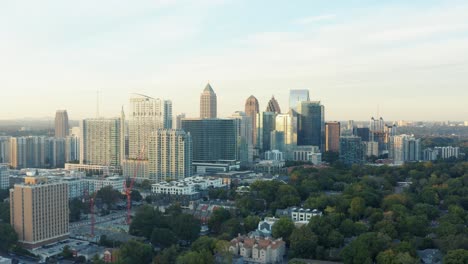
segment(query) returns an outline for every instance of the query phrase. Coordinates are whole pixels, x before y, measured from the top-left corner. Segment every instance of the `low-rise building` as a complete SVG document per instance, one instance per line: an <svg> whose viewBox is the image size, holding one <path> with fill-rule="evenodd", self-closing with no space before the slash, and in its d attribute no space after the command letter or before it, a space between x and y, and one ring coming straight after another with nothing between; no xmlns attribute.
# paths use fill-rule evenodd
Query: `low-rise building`
<svg viewBox="0 0 468 264"><path fill-rule="evenodd" d="M282 209L277 209L276 212L276 217L287 217L297 224L302 224L300 223L306 224L309 222L312 217L318 217L322 216L322 212L316 209L308 209L292 207L288 207L290 208Z"/></svg>
<svg viewBox="0 0 468 264"><path fill-rule="evenodd" d="M230 241L229 251L235 255L239 255L243 257L246 263L283 263L283 257L285 254L286 248L285 243L281 238L277 239L267 238L263 238L251 236L243 236L239 235L239 236L235 238Z"/></svg>
<svg viewBox="0 0 468 264"><path fill-rule="evenodd" d="M178 195L193 195L201 191L206 190L210 188L221 188L226 186L223 182L222 178L194 176L195 177L189 177L176 181L175 180L167 182L160 182L152 185L152 192L155 194Z"/></svg>

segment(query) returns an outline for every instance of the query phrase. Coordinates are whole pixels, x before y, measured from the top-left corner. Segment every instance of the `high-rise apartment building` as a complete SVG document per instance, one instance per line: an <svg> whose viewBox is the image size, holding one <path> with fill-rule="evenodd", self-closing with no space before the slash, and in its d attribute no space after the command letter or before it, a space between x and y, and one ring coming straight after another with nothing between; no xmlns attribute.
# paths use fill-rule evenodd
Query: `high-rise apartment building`
<svg viewBox="0 0 468 264"><path fill-rule="evenodd" d="M267 105L266 112L273 112L280 115L281 111L279 104L276 99L275 99L273 95L272 97L268 103Z"/></svg>
<svg viewBox="0 0 468 264"><path fill-rule="evenodd" d="M182 129L191 135L193 148L193 162L210 162L222 160L233 161L239 161L238 152L238 131L237 120L233 119L184 119L182 122Z"/></svg>
<svg viewBox="0 0 468 264"><path fill-rule="evenodd" d="M253 161L253 145L252 130L253 132L252 125L252 121L251 117L246 115L246 113L239 111L237 111L230 117L237 120L237 124L238 144L239 152L238 157L241 162L248 163Z"/></svg>
<svg viewBox="0 0 468 264"><path fill-rule="evenodd" d="M269 150L271 150L271 132L275 130L276 120L276 113L272 112L262 112L257 115L257 144L258 142L257 148L263 153Z"/></svg>
<svg viewBox="0 0 468 264"><path fill-rule="evenodd" d="M356 136L347 136L343 137L340 137L340 152L339 150L340 155L339 156L341 161L346 164L350 165L351 164L355 164L355 163L359 164L363 163L364 159L364 149L361 138Z"/></svg>
<svg viewBox="0 0 468 264"><path fill-rule="evenodd" d="M216 94L209 83L208 83L205 88L200 97L200 118L204 119L217 118L217 98Z"/></svg>
<svg viewBox="0 0 468 264"><path fill-rule="evenodd" d="M11 149L10 151L11 146L10 139L11 141L11 137L5 136L0 136L0 164L3 163L10 163L11 159L10 155Z"/></svg>
<svg viewBox="0 0 468 264"><path fill-rule="evenodd" d="M186 118L186 114L184 113L182 113L176 116L176 125L175 129L181 129L182 125L181 127L181 123L182 119Z"/></svg>
<svg viewBox="0 0 468 264"><path fill-rule="evenodd" d="M64 138L69 135L69 122L68 115L66 110L58 110L56 111L55 120L55 137L62 138Z"/></svg>
<svg viewBox="0 0 468 264"><path fill-rule="evenodd" d="M252 95L246 100L245 107L245 114L251 118L252 122L252 132L251 130L252 138L252 143L253 147L257 147L257 116L259 112L259 104L257 98L256 98Z"/></svg>
<svg viewBox="0 0 468 264"><path fill-rule="evenodd" d="M10 221L18 236L18 242L26 248L32 249L47 244L62 240L67 238L69 234L69 218L68 195L68 184L59 182L52 183L42 182L44 183L21 184L17 184L10 191Z"/></svg>
<svg viewBox="0 0 468 264"><path fill-rule="evenodd" d="M8 166L4 165L0 165L0 189L8 189L9 187L9 175Z"/></svg>
<svg viewBox="0 0 468 264"><path fill-rule="evenodd" d="M147 160L147 153L146 149L148 145L151 134L159 129L172 129L172 102L168 100L155 99L144 95L136 94L130 98L130 111L128 123L128 132L129 148L128 159L134 159Z"/></svg>
<svg viewBox="0 0 468 264"><path fill-rule="evenodd" d="M150 138L148 153L149 178L154 182L160 182L169 179L173 179L177 180L192 176L192 143L191 136L182 130L178 130L170 129L171 130L159 129Z"/></svg>
<svg viewBox="0 0 468 264"><path fill-rule="evenodd" d="M120 127L120 118L97 118L95 119L85 119L81 121L80 153L80 164L98 165L105 166L119 166L121 161L120 152L120 142L121 144L120 136L121 132Z"/></svg>
<svg viewBox="0 0 468 264"><path fill-rule="evenodd" d="M322 152L324 151L325 141L325 137L324 106L318 101L303 101L298 104L297 110L298 114L298 129L297 145L301 146L303 145L314 146L318 146Z"/></svg>
<svg viewBox="0 0 468 264"><path fill-rule="evenodd" d="M407 162L417 161L421 160L421 148L420 139L417 139L413 136L402 134L404 135L392 136L390 138L390 145L391 143L389 157L393 159L395 164L401 164Z"/></svg>
<svg viewBox="0 0 468 264"><path fill-rule="evenodd" d="M303 89L296 90L292 89L294 90L290 90L289 101L289 108L295 110L296 110L300 103L306 101L310 101L309 92L309 90Z"/></svg>
<svg viewBox="0 0 468 264"><path fill-rule="evenodd" d="M325 132L326 136L325 139L325 151L335 152L339 152L340 142L340 122L326 122L325 127Z"/></svg>
<svg viewBox="0 0 468 264"><path fill-rule="evenodd" d="M276 122L275 127L275 131L279 131L284 133L284 142L287 149L290 150L295 146L297 145L297 113L293 111L289 111L289 113L283 114L277 114L275 122Z"/></svg>
<svg viewBox="0 0 468 264"><path fill-rule="evenodd" d="M77 136L69 136L65 138L65 162L75 162L80 160L80 138Z"/></svg>

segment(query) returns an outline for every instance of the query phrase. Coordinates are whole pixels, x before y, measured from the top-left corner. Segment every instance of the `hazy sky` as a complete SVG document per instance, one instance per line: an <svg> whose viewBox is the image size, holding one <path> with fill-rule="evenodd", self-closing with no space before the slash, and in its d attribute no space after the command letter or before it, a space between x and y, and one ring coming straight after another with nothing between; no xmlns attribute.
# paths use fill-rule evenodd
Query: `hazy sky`
<svg viewBox="0 0 468 264"><path fill-rule="evenodd" d="M380 109L380 114L387 120L468 120L468 1L401 0L397 1L344 0L340 1L308 0L281 1L267 0L154 0L122 1L116 0L42 1L2 0L0 6L0 119L53 116L56 109L67 109L71 119L94 117L96 112L96 89L101 91L101 115L106 116L118 116L122 105L127 106L130 94L136 92L173 101L174 113L186 112L190 116L199 116L199 97L206 83L210 82L218 97L219 116L226 116L237 110L243 110L246 98L253 94L259 99L262 111L271 96L275 95L282 109L287 110L289 89L309 89L312 100L320 100L326 106L326 120L366 120Z"/></svg>

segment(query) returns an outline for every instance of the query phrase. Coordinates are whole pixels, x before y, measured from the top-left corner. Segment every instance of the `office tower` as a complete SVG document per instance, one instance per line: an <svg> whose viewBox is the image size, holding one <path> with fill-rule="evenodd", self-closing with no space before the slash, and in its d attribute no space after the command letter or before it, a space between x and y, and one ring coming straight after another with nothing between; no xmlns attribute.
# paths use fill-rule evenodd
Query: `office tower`
<svg viewBox="0 0 468 264"><path fill-rule="evenodd" d="M252 130L253 132L252 125L252 121L251 117L246 115L246 113L239 111L237 111L230 117L237 120L238 147L239 151L238 157L241 162L248 163L253 161L253 147Z"/></svg>
<svg viewBox="0 0 468 264"><path fill-rule="evenodd" d="M192 176L192 144L191 135L181 130L166 130L160 129L153 133L149 142L148 156L149 176L150 180L154 182L160 182L169 179L173 179L177 180Z"/></svg>
<svg viewBox="0 0 468 264"><path fill-rule="evenodd" d="M271 131L270 140L270 146L271 150L278 150L282 152L283 152L286 150L285 139L285 134L283 131L279 131L275 130L273 131Z"/></svg>
<svg viewBox="0 0 468 264"><path fill-rule="evenodd" d="M176 116L176 125L175 129L181 129L181 123L182 119L186 118L186 114L184 113L182 113Z"/></svg>
<svg viewBox="0 0 468 264"><path fill-rule="evenodd" d="M252 141L253 147L257 147L257 115L259 112L259 104L257 99L252 95L246 100L245 107L245 114L251 118L252 122L252 133L251 131L252 137Z"/></svg>
<svg viewBox="0 0 468 264"><path fill-rule="evenodd" d="M80 164L98 165L105 166L119 166L121 161L120 154L120 118L97 118L95 119L85 119L81 121L81 132L82 134L80 138Z"/></svg>
<svg viewBox="0 0 468 264"><path fill-rule="evenodd" d="M76 162L80 160L80 138L77 136L69 136L65 138L65 162Z"/></svg>
<svg viewBox="0 0 468 264"><path fill-rule="evenodd" d="M362 141L370 141L369 135L370 131L368 127L358 128L359 127L355 127L351 130L353 131L353 135L356 136L361 137Z"/></svg>
<svg viewBox="0 0 468 264"><path fill-rule="evenodd" d="M339 152L339 148L340 144L339 142L340 136L340 122L326 122L325 125L325 132L326 136L325 143L325 151L335 152Z"/></svg>
<svg viewBox="0 0 468 264"><path fill-rule="evenodd" d="M200 118L204 119L217 118L217 97L210 84L208 83L205 88L200 97Z"/></svg>
<svg viewBox="0 0 468 264"><path fill-rule="evenodd" d="M193 148L193 162L210 162L222 160L234 161L239 160L238 153L238 137L237 120L233 119L184 119L182 122L182 129L191 135Z"/></svg>
<svg viewBox="0 0 468 264"><path fill-rule="evenodd" d="M363 163L364 153L364 151L362 141L360 137L354 136L348 136L344 137L340 137L340 159L343 163L348 164L348 165L357 163L358 164Z"/></svg>
<svg viewBox="0 0 468 264"><path fill-rule="evenodd" d="M263 153L266 151L271 150L271 145L270 147L271 139L271 132L275 130L276 120L276 113L272 112L262 112L257 115L257 141L258 145L257 148Z"/></svg>
<svg viewBox="0 0 468 264"><path fill-rule="evenodd" d="M135 94L130 98L130 116L128 122L128 136L129 142L128 159L134 159L147 160L147 153L146 149L148 145L151 134L159 129L168 129L172 128L172 102L168 100L155 99L145 95Z"/></svg>
<svg viewBox="0 0 468 264"><path fill-rule="evenodd" d="M36 248L43 245L66 239L69 234L68 184L60 182L50 183L17 184L10 191L10 221L18 236L18 242L24 247L30 249Z"/></svg>
<svg viewBox="0 0 468 264"><path fill-rule="evenodd" d="M310 101L309 92L309 90L304 89L300 90L296 90L292 89L294 90L290 90L289 103L289 109L291 109L296 110L298 106L301 102L308 101Z"/></svg>
<svg viewBox="0 0 468 264"><path fill-rule="evenodd" d="M285 114L277 114L275 122L276 122L275 127L275 131L279 131L284 133L284 141L286 148L291 149L295 146L297 145L297 113L293 111L289 111L289 113Z"/></svg>
<svg viewBox="0 0 468 264"><path fill-rule="evenodd" d="M354 122L355 124L354 120L348 120L347 126L347 130L353 130L354 126L355 128Z"/></svg>
<svg viewBox="0 0 468 264"><path fill-rule="evenodd" d="M48 142L49 144L49 153L48 158L49 162L49 166L53 168L64 168L66 153L66 139L64 138L50 138L52 139Z"/></svg>
<svg viewBox="0 0 468 264"><path fill-rule="evenodd" d="M418 161L421 159L421 148L420 139L417 139L413 136L402 134L404 135L392 136L390 137L391 145L389 157L393 159L395 164L401 164L405 162Z"/></svg>
<svg viewBox="0 0 468 264"><path fill-rule="evenodd" d="M6 190L4 189L9 189L9 175L8 166L4 165L0 165L0 189Z"/></svg>
<svg viewBox="0 0 468 264"><path fill-rule="evenodd" d="M279 114L281 113L281 110L279 104L276 99L275 99L273 95L272 97L268 103L267 105L266 112L273 112Z"/></svg>
<svg viewBox="0 0 468 264"><path fill-rule="evenodd" d="M55 137L64 138L69 135L69 124L68 115L66 110L58 110L56 111L55 120Z"/></svg>
<svg viewBox="0 0 468 264"><path fill-rule="evenodd" d="M0 136L0 164L3 163L10 163L11 159L10 155L11 149L10 151L11 145L10 141L11 137L5 136Z"/></svg>
<svg viewBox="0 0 468 264"><path fill-rule="evenodd" d="M123 107L122 105L120 120L120 151L121 165L123 161L127 159L127 154L128 156L127 149L127 129L125 112L124 111Z"/></svg>
<svg viewBox="0 0 468 264"><path fill-rule="evenodd" d="M298 115L298 130L297 145L301 146L306 145L318 146L322 152L323 150L324 152L325 138L324 107L319 101L310 101L306 102L302 102L298 105L297 109Z"/></svg>

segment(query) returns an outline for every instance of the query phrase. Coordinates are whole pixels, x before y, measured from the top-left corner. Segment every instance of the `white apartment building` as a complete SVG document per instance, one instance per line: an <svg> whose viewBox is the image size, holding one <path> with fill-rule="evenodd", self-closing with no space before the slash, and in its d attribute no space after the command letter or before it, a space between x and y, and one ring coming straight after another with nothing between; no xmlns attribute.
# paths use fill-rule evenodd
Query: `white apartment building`
<svg viewBox="0 0 468 264"><path fill-rule="evenodd" d="M239 255L243 257L246 263L283 263L283 257L286 251L285 243L282 239L260 238L243 236L239 236L235 238L230 241L229 251L235 255Z"/></svg>
<svg viewBox="0 0 468 264"><path fill-rule="evenodd" d="M121 151L120 146L121 142L120 137L120 118L97 118L95 119L86 119L81 121L80 126L81 130L80 143L80 164L98 165L105 166L119 166L121 161L120 152Z"/></svg>
<svg viewBox="0 0 468 264"><path fill-rule="evenodd" d="M434 150L437 151L438 155L441 159L447 159L452 157L457 158L459 157L459 147L445 146L447 147L435 147Z"/></svg>
<svg viewBox="0 0 468 264"><path fill-rule="evenodd" d="M312 217L318 216L322 216L322 212L321 212L316 209L311 210L311 209L296 208L292 208L291 213L291 219L295 222L309 222Z"/></svg>
<svg viewBox="0 0 468 264"><path fill-rule="evenodd" d="M163 181L152 185L152 192L156 194L181 195L191 195L195 194L199 191L204 190L211 188L217 188L224 187L225 185L222 178L206 177L198 177L190 177L177 181L173 181L167 182Z"/></svg>

